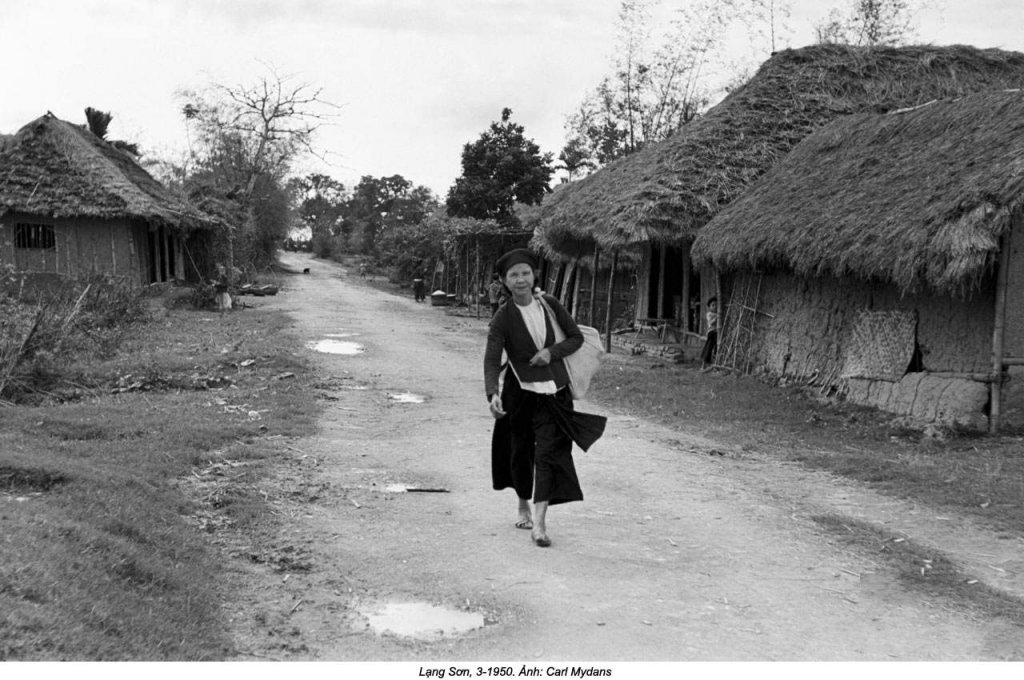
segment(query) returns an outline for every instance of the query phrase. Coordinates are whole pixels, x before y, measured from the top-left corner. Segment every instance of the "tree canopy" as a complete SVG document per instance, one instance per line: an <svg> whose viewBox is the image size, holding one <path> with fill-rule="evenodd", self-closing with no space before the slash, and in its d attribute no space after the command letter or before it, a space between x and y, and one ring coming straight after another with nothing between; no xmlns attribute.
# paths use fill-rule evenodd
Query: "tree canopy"
<svg viewBox="0 0 1024 680"><path fill-rule="evenodd" d="M530 205L539 203L549 190L549 182L553 172L551 153L541 153L539 146L524 134L524 126L511 121L512 109L504 108L499 121L493 122L477 141L465 144L462 155L462 172L449 191L446 204L448 216L492 219L502 225L513 225L517 222L512 207L518 202Z"/></svg>

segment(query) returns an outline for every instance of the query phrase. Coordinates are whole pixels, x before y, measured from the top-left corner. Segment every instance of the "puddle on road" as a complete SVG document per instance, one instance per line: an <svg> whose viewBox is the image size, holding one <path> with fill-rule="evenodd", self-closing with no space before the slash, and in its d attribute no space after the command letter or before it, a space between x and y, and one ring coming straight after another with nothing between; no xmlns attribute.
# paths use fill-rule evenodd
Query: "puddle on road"
<svg viewBox="0 0 1024 680"><path fill-rule="evenodd" d="M324 353L350 355L360 354L366 350L363 346L355 342L338 340L333 338L329 338L309 343L306 345L312 350Z"/></svg>
<svg viewBox="0 0 1024 680"><path fill-rule="evenodd" d="M329 338L335 338L333 339L342 338L355 337L361 334L358 333L339 333L335 334L325 334L324 337Z"/></svg>
<svg viewBox="0 0 1024 680"><path fill-rule="evenodd" d="M368 620L370 628L377 634L391 633L395 635L423 640L431 640L465 633L484 626L484 617L481 613L468 612L422 603L377 603L359 608L359 612Z"/></svg>
<svg viewBox="0 0 1024 680"><path fill-rule="evenodd" d="M427 400L425 396L407 392L402 393L388 393L388 399L393 402L397 403L418 404L423 403Z"/></svg>

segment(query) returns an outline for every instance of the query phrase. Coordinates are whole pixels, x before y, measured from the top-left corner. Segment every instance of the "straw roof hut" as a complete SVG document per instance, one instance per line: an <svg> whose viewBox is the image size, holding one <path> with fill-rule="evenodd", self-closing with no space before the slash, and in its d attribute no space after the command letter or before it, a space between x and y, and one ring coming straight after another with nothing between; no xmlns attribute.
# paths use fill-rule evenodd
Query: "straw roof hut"
<svg viewBox="0 0 1024 680"><path fill-rule="evenodd" d="M1024 86L1024 54L965 46L858 47L839 45L817 45L775 53L750 80L706 113L665 140L615 162L574 183L541 206L534 238L535 246L550 256L577 259L601 251L603 265L630 252L637 260L633 317L640 323L668 320L684 331L699 332L704 326L701 308L710 297L722 295L714 270L692 268L688 248L703 226L810 133L838 117L855 113L880 113L972 92Z"/></svg>
<svg viewBox="0 0 1024 680"><path fill-rule="evenodd" d="M776 52L749 81L706 113L660 143L653 144L570 185L555 201L545 202L538 223L537 241L545 248L571 256L589 251L595 243L604 249L623 248L647 242L679 243L692 240L700 228L811 132L842 115L863 112L879 113L978 91L1024 86L1024 54L965 46L859 47L840 45L819 45Z"/></svg>
<svg viewBox="0 0 1024 680"><path fill-rule="evenodd" d="M211 229L217 222L151 177L129 153L97 137L84 127L62 121L49 112L0 141L0 262L9 262L25 273L76 277L102 273L123 279L134 285L185 277L185 260L181 244L190 230Z"/></svg>
<svg viewBox="0 0 1024 680"><path fill-rule="evenodd" d="M710 263L720 270L790 270L802 276L834 275L888 281L908 293L930 288L937 292L963 294L979 289L982 279L992 271L1000 253L1000 237L1010 229L1011 216L1024 206L1024 92L1014 90L979 94L884 115L861 114L842 118L807 138L757 184L721 212L698 236L691 254L696 262Z"/></svg>
<svg viewBox="0 0 1024 680"><path fill-rule="evenodd" d="M900 397L900 382L919 392L921 379L959 379L992 385L994 393L977 384L943 389L947 403L955 395L973 395L973 408L999 417L1000 381L990 378L1024 362L1024 136L1024 91L1006 90L980 93L881 115L860 114L841 118L808 137L741 197L728 205L703 229L693 245L693 260L732 274L734 280L730 311L733 341L744 326L752 363L784 374L829 375L821 382L851 392L857 402L953 413L972 404L913 404ZM747 293L756 277L759 296L752 300ZM758 312L741 319L740 310L754 308ZM788 351L786 364L777 360Z"/></svg>

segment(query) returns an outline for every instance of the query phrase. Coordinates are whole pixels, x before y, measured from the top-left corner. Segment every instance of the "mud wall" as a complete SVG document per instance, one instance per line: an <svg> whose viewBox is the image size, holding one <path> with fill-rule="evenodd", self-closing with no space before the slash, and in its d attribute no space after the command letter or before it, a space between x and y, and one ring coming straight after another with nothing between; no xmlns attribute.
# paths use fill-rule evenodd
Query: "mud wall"
<svg viewBox="0 0 1024 680"><path fill-rule="evenodd" d="M1008 273L1004 345L1004 353L1005 357L1024 358L1024 218L1018 217L1015 221L1010 238L1010 257Z"/></svg>
<svg viewBox="0 0 1024 680"><path fill-rule="evenodd" d="M927 419L950 420L955 413L980 412L987 400L987 384L961 376L932 376L928 373L984 374L990 371L994 300L994 281L988 280L968 298L922 294L903 295L892 285L831 278L806 279L787 274L740 274L734 277L719 361L727 366L732 352L733 367L748 371L758 370L811 382L847 395L851 401ZM858 320L865 311L902 313L916 318L916 344L919 351L913 373L905 373L911 362L892 380L843 379L842 374Z"/></svg>

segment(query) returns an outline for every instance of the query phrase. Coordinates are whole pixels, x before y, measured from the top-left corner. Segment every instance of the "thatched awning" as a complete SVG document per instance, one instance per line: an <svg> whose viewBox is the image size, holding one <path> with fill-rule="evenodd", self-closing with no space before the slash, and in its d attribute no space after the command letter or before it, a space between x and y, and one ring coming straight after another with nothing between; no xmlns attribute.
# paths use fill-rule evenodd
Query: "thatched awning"
<svg viewBox="0 0 1024 680"><path fill-rule="evenodd" d="M613 163L568 186L558 201L546 200L537 221L537 240L558 251L587 250L579 244L590 240L610 249L648 241L677 243L694 239L700 229L807 135L840 116L856 113L879 113L978 91L1024 86L1024 54L965 46L862 47L818 45L779 52L763 64L755 76L701 117L681 128L670 138Z"/></svg>
<svg viewBox="0 0 1024 680"><path fill-rule="evenodd" d="M216 221L155 180L126 152L101 139L83 127L60 120L51 114L46 114L0 142L0 214L15 212L58 218L139 219L151 224L185 228L213 227Z"/></svg>
<svg viewBox="0 0 1024 680"><path fill-rule="evenodd" d="M842 118L801 142L791 154L739 199L723 210L701 233L694 244L693 258L725 270L760 268L783 269L807 276L836 275L889 281L909 292L927 286L945 292L964 291L976 285L998 256L1000 235L1009 228L1010 216L1024 205L1024 92L1017 90L978 94L884 115L859 115Z"/></svg>

